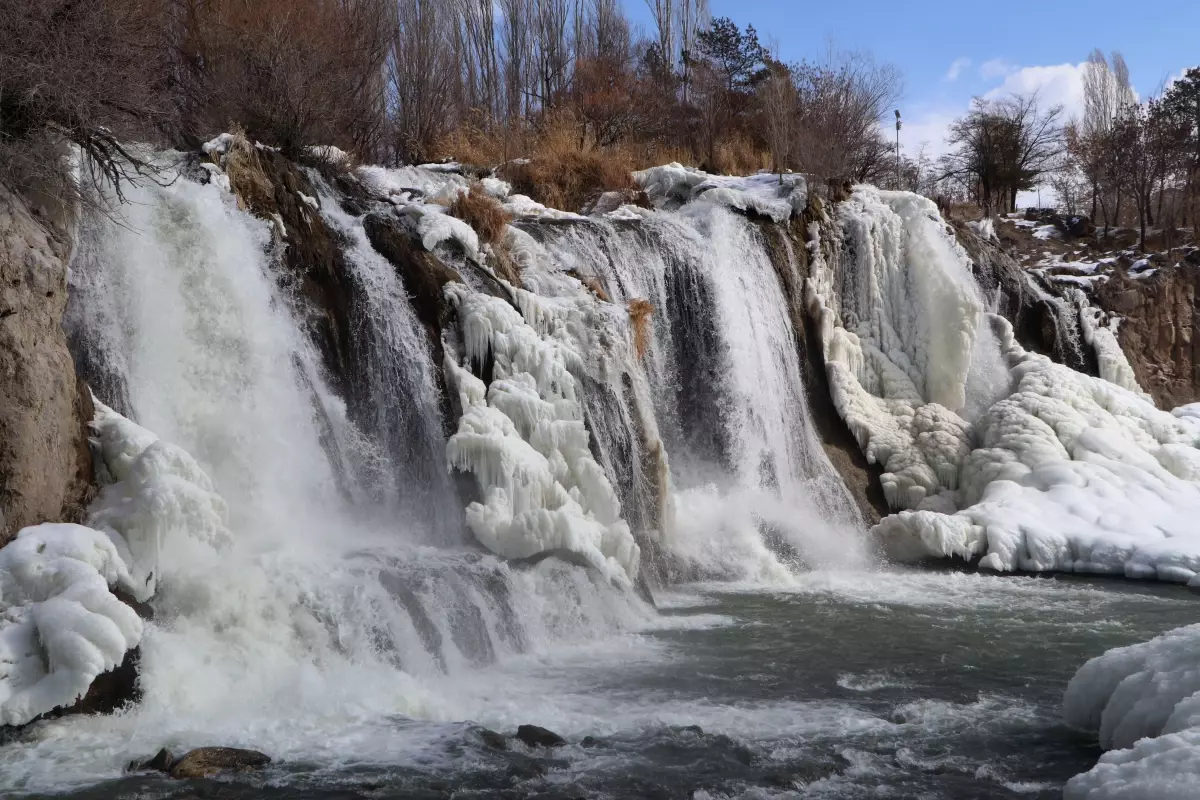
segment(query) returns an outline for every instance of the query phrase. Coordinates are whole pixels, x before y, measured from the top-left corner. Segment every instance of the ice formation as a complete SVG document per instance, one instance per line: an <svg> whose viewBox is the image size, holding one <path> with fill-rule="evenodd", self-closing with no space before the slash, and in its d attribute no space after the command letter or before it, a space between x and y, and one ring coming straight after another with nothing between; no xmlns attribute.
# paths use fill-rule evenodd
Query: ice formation
<svg viewBox="0 0 1200 800"><path fill-rule="evenodd" d="M522 302L521 313L501 299L473 292L460 284L447 284L446 294L457 309L467 363L482 366L488 358L493 360L493 381L487 386L447 353L445 368L451 385L457 390L463 413L457 431L450 439L446 453L451 467L474 474L485 497L467 507L467 523L481 543L502 557L522 559L552 553L592 566L608 577L627 586L638 574L639 549L624 519L614 488L591 453L574 372L584 367L579 352L570 345L564 321L544 299L523 290L515 290Z"/></svg>
<svg viewBox="0 0 1200 800"><path fill-rule="evenodd" d="M833 401L869 459L883 466L881 481L889 505L902 511L881 521L873 532L897 560L956 556L995 570L1087 572L1200 584L1200 535L1193 522L1200 509L1200 430L1186 414L1174 415L1157 410L1138 386L1114 333L1115 321L1103 322L1098 312L1076 300L1085 337L1098 354L1102 378L1089 377L1019 347L1005 318L986 313L967 258L929 200L913 195L858 187L836 213L841 238L823 251L815 241L806 300L818 321Z"/></svg>
<svg viewBox="0 0 1200 800"><path fill-rule="evenodd" d="M859 187L837 211L847 256L855 263L840 276L822 255L817 242L812 249L812 271L805 290L810 311L818 321L832 399L869 460L883 466L882 485L891 508L912 508L958 486L958 472L970 449L969 425L959 414L967 403L966 389L982 306L965 254L945 228L933 202L913 194Z"/></svg>
<svg viewBox="0 0 1200 800"><path fill-rule="evenodd" d="M0 724L20 725L54 708L69 705L85 693L95 677L120 665L126 651L140 643L143 627L135 611L112 595L109 588L119 588L138 601L149 600L157 586L160 556L167 541L178 547L186 538L218 545L227 539L224 504L209 479L190 456L95 400L96 412L92 427L101 466L100 482L109 482L89 507L87 526L49 523L23 529L14 541L0 550Z"/></svg>
<svg viewBox="0 0 1200 800"><path fill-rule="evenodd" d="M1101 746L1108 750L1095 767L1068 782L1063 796L1068 800L1183 800L1194 797L1200 778L1200 624L1177 629L1140 644L1113 649L1083 664L1069 684L1064 699L1064 717L1070 726L1097 733Z"/></svg>
<svg viewBox="0 0 1200 800"><path fill-rule="evenodd" d="M803 211L807 204L807 190L804 178L797 174L762 173L747 177L714 175L676 163L651 168L634 173L634 179L658 208L673 208L696 199L756 213L778 222L786 221L794 214Z"/></svg>
<svg viewBox="0 0 1200 800"><path fill-rule="evenodd" d="M112 483L104 487L89 508L86 521L89 527L109 534L129 573L132 582L126 588L136 600L145 601L154 595L159 577L161 555L167 541L179 548L187 538L217 547L228 543L230 535L226 525L227 509L209 477L186 451L160 438L95 400L96 411L92 426L101 461Z"/></svg>
<svg viewBox="0 0 1200 800"><path fill-rule="evenodd" d="M97 676L118 666L127 652L141 641L143 627L135 611L110 592L110 586L134 586L114 541L101 532L80 525L47 523L23 529L0 553L0 725L21 725L57 707L70 705L83 695Z"/></svg>

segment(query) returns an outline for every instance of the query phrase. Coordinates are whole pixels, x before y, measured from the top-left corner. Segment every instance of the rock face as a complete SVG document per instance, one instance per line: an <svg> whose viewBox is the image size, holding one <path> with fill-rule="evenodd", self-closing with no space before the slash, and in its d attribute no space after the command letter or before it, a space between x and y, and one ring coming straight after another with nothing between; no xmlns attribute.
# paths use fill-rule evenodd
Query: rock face
<svg viewBox="0 0 1200 800"><path fill-rule="evenodd" d="M48 521L78 521L88 498L92 481L92 465L85 428L92 415L90 392L78 381L61 324L66 302L66 268L70 247L65 224L51 220L48 214L37 216L24 199L0 185L0 546L8 542L22 527Z"/></svg>
<svg viewBox="0 0 1200 800"><path fill-rule="evenodd" d="M515 738L530 747L559 747L565 745L566 741L559 735L547 729L534 725L519 725Z"/></svg>
<svg viewBox="0 0 1200 800"><path fill-rule="evenodd" d="M1132 278L1122 270L1114 270L1107 281L1098 286L1092 301L1095 305L1122 319L1118 327L1118 338L1141 387L1150 394L1159 408L1168 409L1200 400L1200 315L1196 314L1195 303L1200 284L1200 266L1184 262L1175 267L1160 269L1148 277Z"/></svg>
<svg viewBox="0 0 1200 800"><path fill-rule="evenodd" d="M995 300L995 311L1010 321L1017 340L1024 348L1047 355L1057 362L1089 375L1099 374L1094 352L1089 348L1078 348L1081 337L1077 313L1063 314L1055 303L1058 289L1040 286L1036 277L1026 272L1001 244L981 237L961 221L955 220L953 224L955 235L971 259L974 276L989 300Z"/></svg>

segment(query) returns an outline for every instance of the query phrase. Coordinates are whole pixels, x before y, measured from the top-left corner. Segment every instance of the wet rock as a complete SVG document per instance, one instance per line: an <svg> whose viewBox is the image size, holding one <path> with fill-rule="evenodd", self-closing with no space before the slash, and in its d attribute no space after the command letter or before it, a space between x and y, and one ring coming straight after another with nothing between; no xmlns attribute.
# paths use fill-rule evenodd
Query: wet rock
<svg viewBox="0 0 1200 800"><path fill-rule="evenodd" d="M271 762L271 758L261 752L245 749L218 747L208 747L191 750L172 765L169 773L172 778L181 779L203 778L225 772L246 772L262 768Z"/></svg>
<svg viewBox="0 0 1200 800"><path fill-rule="evenodd" d="M508 750L508 743L506 737L495 731L485 728L481 728L476 732L483 744L488 747L499 750Z"/></svg>
<svg viewBox="0 0 1200 800"><path fill-rule="evenodd" d="M170 750L163 748L156 755L149 759L140 763L136 762L131 766L130 771L144 772L147 771L155 771L169 773L175 760L173 755Z"/></svg>
<svg viewBox="0 0 1200 800"><path fill-rule="evenodd" d="M530 747L560 747L566 744L565 739L550 730L534 725L520 725L517 732L516 738Z"/></svg>
<svg viewBox="0 0 1200 800"><path fill-rule="evenodd" d="M546 767L534 759L524 758L520 758L511 763L506 772L507 776L515 780L530 780L542 777L546 774Z"/></svg>
<svg viewBox="0 0 1200 800"><path fill-rule="evenodd" d="M600 747L602 742L593 736L586 736L581 740L580 745L581 747L589 749ZM1196 591L1200 592L1200 590Z"/></svg>

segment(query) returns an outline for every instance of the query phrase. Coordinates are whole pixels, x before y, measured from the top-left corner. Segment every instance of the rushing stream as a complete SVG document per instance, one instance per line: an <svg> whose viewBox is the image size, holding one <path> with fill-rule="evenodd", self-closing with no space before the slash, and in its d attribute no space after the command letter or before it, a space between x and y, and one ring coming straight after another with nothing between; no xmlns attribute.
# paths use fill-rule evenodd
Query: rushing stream
<svg viewBox="0 0 1200 800"><path fill-rule="evenodd" d="M1005 578L947 572L813 572L779 588L698 584L662 598L665 613L636 632L521 655L429 688L451 700L464 723L417 722L388 714L353 726L330 718L319 741L299 742L286 764L261 775L179 784L162 777L130 776L67 794L77 798L209 798L213 800L479 797L596 798L817 797L976 798L1059 797L1065 779L1092 766L1099 753L1093 742L1061 725L1061 692L1080 662L1103 651L1194 620L1198 601L1177 587L1074 579ZM24 773L32 788L63 776L54 756L76 722L57 725L40 743L0 751L5 774ZM545 725L566 737L569 745L555 750L493 749L481 739L477 725L507 733L524 722Z"/></svg>

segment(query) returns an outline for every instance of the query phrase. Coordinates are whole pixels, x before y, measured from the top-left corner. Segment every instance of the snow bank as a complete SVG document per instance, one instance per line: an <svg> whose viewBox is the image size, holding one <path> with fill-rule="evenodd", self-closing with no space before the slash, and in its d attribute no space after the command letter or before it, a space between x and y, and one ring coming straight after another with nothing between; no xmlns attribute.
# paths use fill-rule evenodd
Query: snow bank
<svg viewBox="0 0 1200 800"><path fill-rule="evenodd" d="M0 725L21 725L52 709L73 704L85 692L97 676L120 665L126 651L140 643L143 627L136 613L109 591L111 586L132 584L115 544L105 534L80 525L47 523L23 529L0 553Z"/></svg>
<svg viewBox="0 0 1200 800"><path fill-rule="evenodd" d="M466 222L448 214L439 206L413 202L402 207L401 211L415 221L417 233L426 250L432 251L440 245L450 242L456 242L462 249L466 257L478 263L482 262L478 236L474 229Z"/></svg>
<svg viewBox="0 0 1200 800"><path fill-rule="evenodd" d="M1064 699L1064 715L1068 725L1096 733L1107 752L1093 769L1069 781L1063 796L1069 800L1100 800L1107 798L1158 800L1193 798L1200 783L1200 624L1174 630L1142 644L1113 649L1083 665L1069 684Z"/></svg>
<svg viewBox="0 0 1200 800"><path fill-rule="evenodd" d="M807 190L804 177L794 174L783 174L763 173L746 177L712 175L701 170L672 163L667 165L646 169L633 174L634 179L658 208L672 208L697 199L765 216L777 222L787 221L794 213L802 212L807 204Z"/></svg>
<svg viewBox="0 0 1200 800"><path fill-rule="evenodd" d="M480 366L490 357L493 361L493 379L489 387L447 353L445 370L451 384L458 393L463 414L446 450L450 467L474 474L485 497L467 507L467 523L480 542L503 558L525 558L552 553L594 567L611 580L627 585L637 576L639 550L625 521L614 489L590 451L576 379L571 372L583 369L582 355L570 345L569 318L551 300L517 289L521 312L499 299L472 292L461 284L447 284L445 292L457 310L467 362Z"/></svg>

